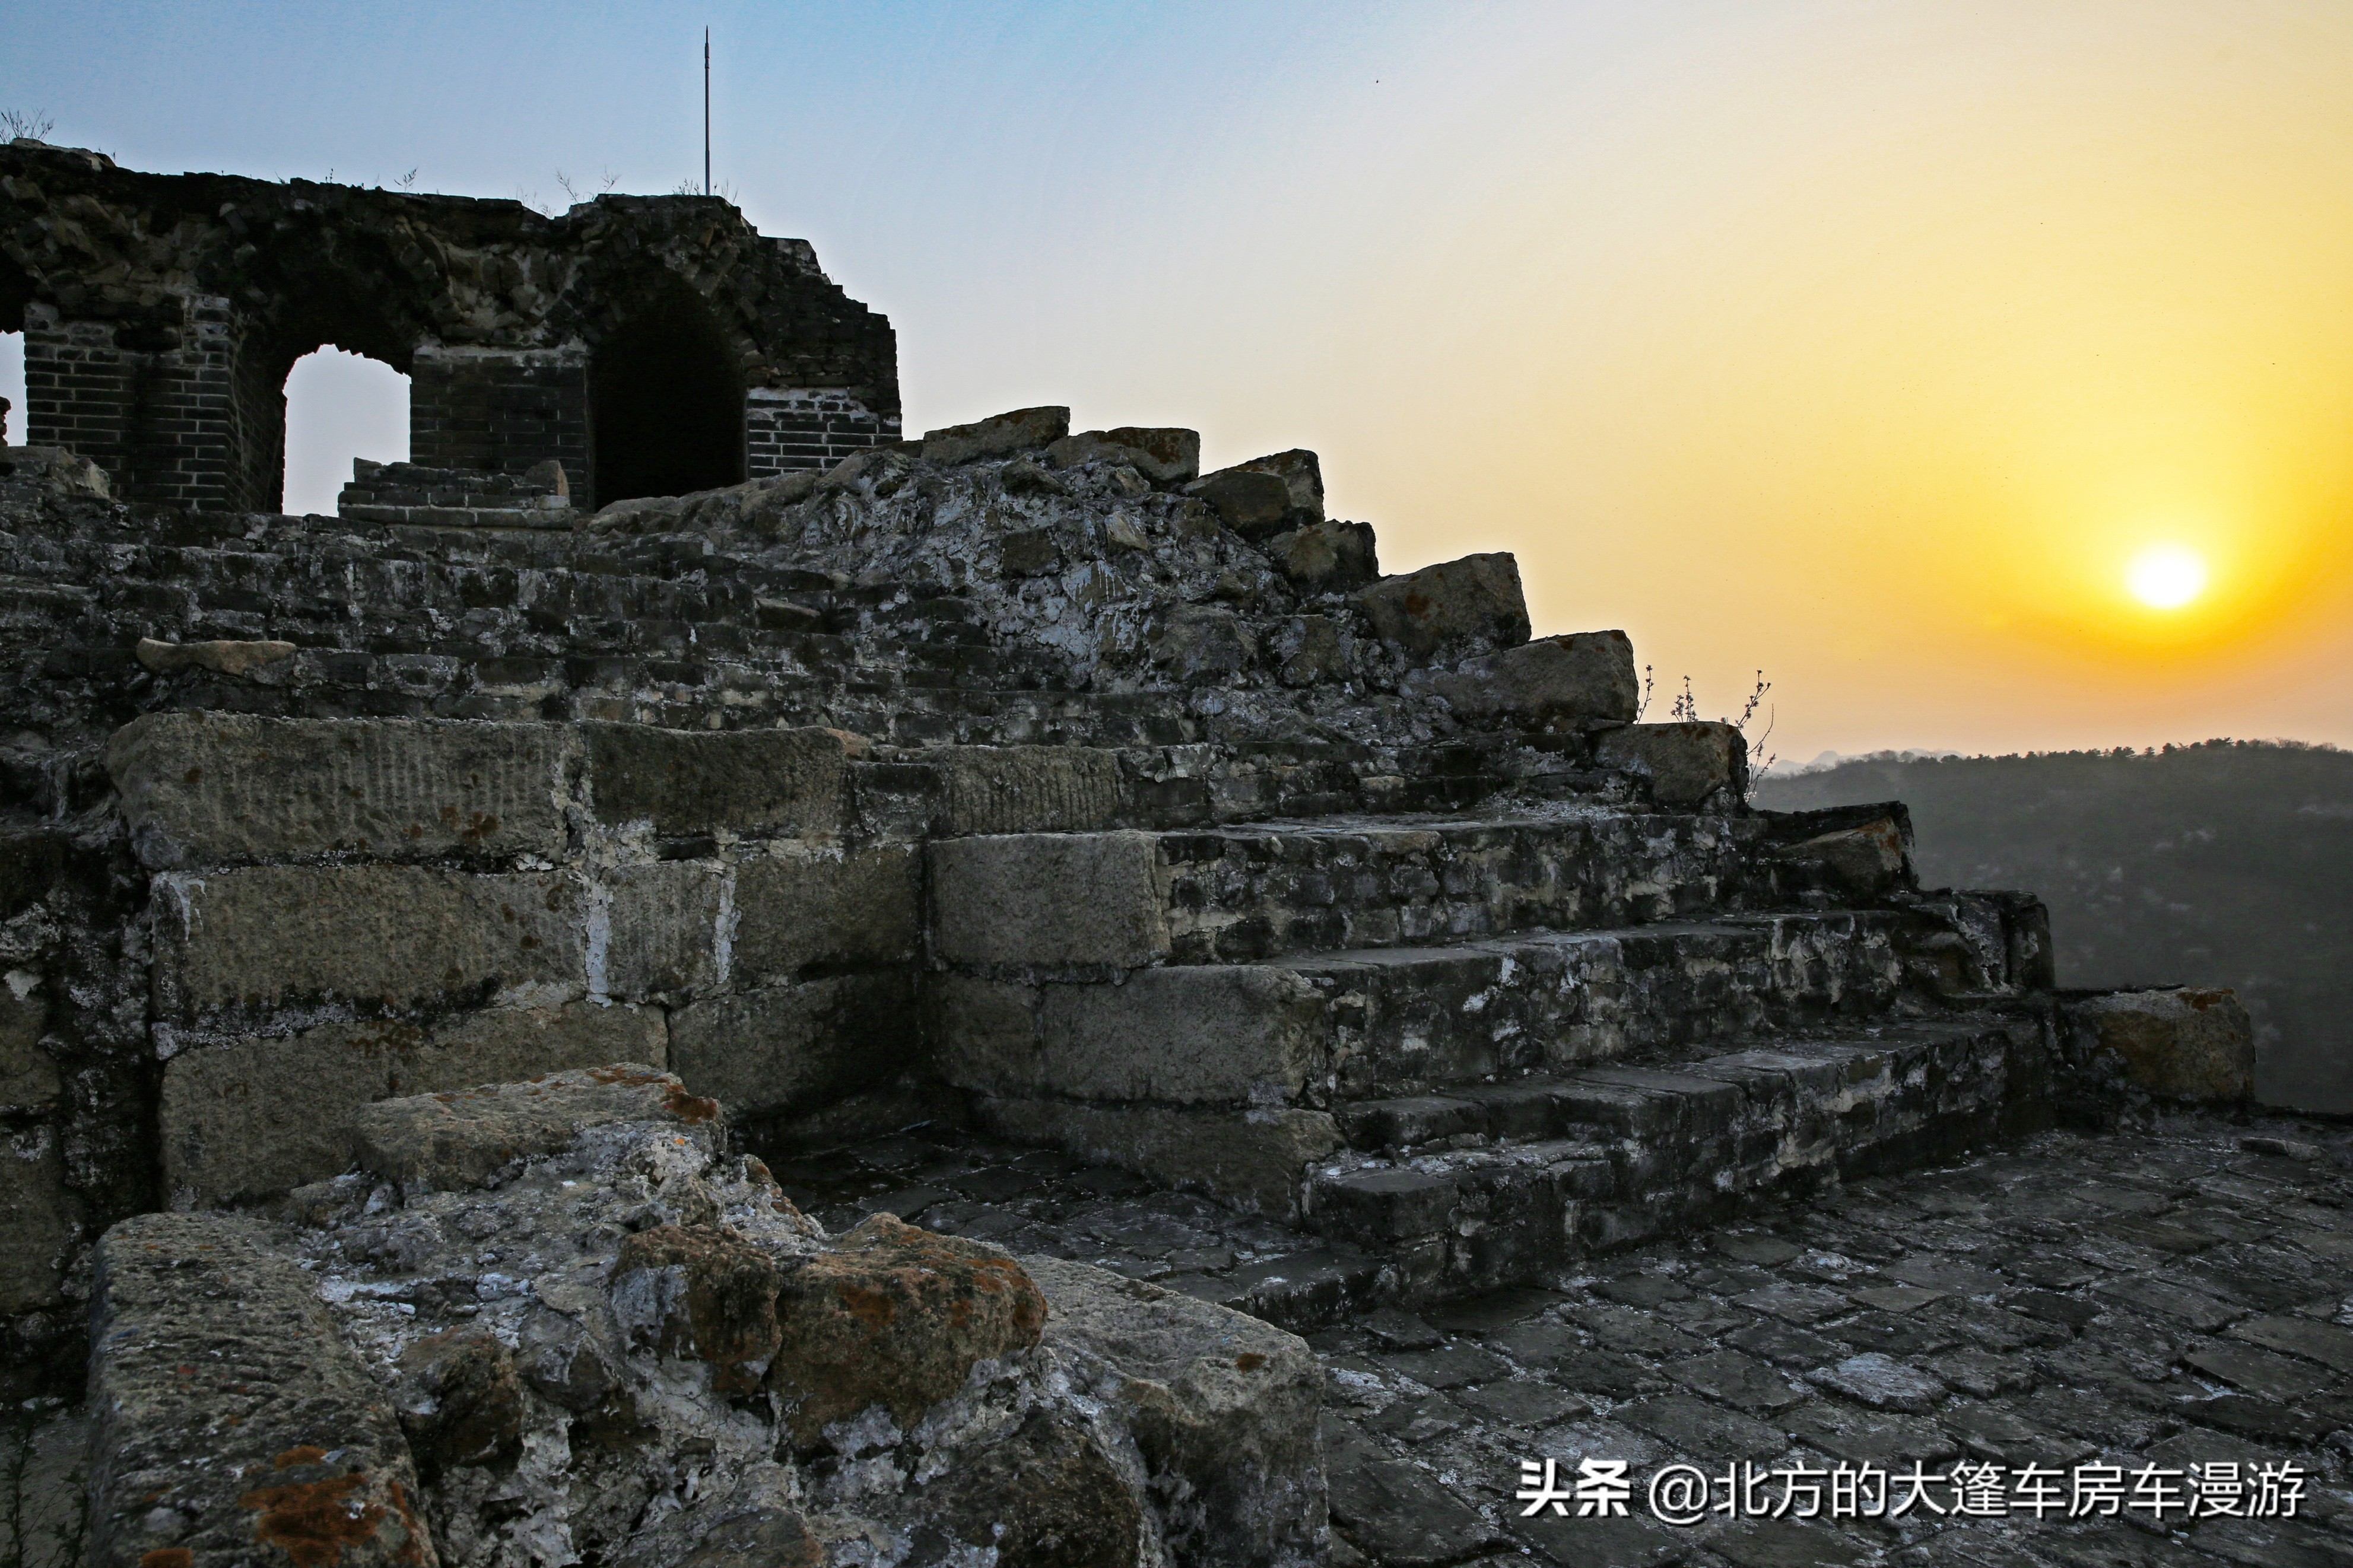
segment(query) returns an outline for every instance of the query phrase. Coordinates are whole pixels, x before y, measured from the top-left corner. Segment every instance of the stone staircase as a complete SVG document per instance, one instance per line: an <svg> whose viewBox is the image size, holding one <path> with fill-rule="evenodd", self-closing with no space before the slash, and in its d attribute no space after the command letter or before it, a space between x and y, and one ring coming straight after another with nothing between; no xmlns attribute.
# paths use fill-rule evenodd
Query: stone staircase
<svg viewBox="0 0 2353 1568"><path fill-rule="evenodd" d="M925 1117L1106 1162L1328 1242L1313 1287L1226 1282L1252 1300L1421 1300L1535 1278L1575 1257L1699 1220L1752 1196L1937 1154L2050 1112L2049 945L2031 897L1918 891L1900 805L1776 816L1745 807L1745 747L1728 724L1641 724L1630 645L1613 631L1530 640L1514 566L1493 554L1377 578L1368 528L1324 521L1313 456L1291 452L1193 483L1182 432L1105 432L1037 447L1018 433L878 451L816 479L686 499L622 527L527 528L161 512L46 491L0 522L0 816L66 871L26 871L16 901L65 929L86 904L113 923L103 987L74 979L60 942L15 961L77 1031L12 1123L46 1130L43 1211L21 1298L68 1328L62 1281L96 1228L138 1207L265 1204L344 1168L353 1111L370 1101L629 1058L723 1100L750 1147L778 1159Z"/></svg>
<svg viewBox="0 0 2353 1568"><path fill-rule="evenodd" d="M1322 817L1199 831L987 836L932 844L932 1064L998 1133L1060 1145L1308 1226L1380 1258L1388 1293L1413 1300L1526 1280L1575 1257L1703 1218L1748 1196L1944 1154L2034 1114L2042 1028L2027 1000L2048 980L2038 908L2015 897L1913 894L1901 869L1858 907L1828 907L1821 889L1795 889L1771 820L1567 802L1444 816Z"/></svg>

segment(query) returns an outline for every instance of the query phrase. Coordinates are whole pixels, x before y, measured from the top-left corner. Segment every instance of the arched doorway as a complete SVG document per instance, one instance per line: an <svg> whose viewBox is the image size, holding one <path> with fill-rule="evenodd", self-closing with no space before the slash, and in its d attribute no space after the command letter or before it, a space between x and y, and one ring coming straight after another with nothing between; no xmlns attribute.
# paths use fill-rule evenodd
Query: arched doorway
<svg viewBox="0 0 2353 1568"><path fill-rule="evenodd" d="M741 483L744 477L744 384L734 353L702 301L674 287L634 310L595 343L589 370L595 501L599 505L637 497L675 495Z"/></svg>
<svg viewBox="0 0 2353 1568"><path fill-rule="evenodd" d="M31 296L30 283L22 271L0 257L0 397L8 400L5 429L0 431L0 438L16 445L28 445L29 413L26 370L25 311Z"/></svg>
<svg viewBox="0 0 2353 1568"><path fill-rule="evenodd" d="M351 479L355 456L383 462L407 461L410 443L410 377L379 361L326 344L297 359L284 380L284 442L282 509L286 513L334 515L342 486Z"/></svg>

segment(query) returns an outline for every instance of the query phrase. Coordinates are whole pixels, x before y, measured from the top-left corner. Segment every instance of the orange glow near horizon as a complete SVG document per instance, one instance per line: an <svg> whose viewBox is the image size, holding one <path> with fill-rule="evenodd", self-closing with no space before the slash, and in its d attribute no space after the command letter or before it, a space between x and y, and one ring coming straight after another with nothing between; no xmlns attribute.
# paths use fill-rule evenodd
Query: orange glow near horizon
<svg viewBox="0 0 2353 1568"><path fill-rule="evenodd" d="M1920 745L2005 750L2281 735L2353 745L2353 7L2282 2L2224 9L2156 2L1996 8L1820 4L1732 13L1613 80L1579 82L1549 109L1506 79L1492 90L1532 119L1441 197L1417 184L1444 160L1407 147L1388 177L1440 210L1386 250L1341 254L1291 298L1311 344L1243 402L1252 434L1212 444L1226 460L1294 440L1321 447L1338 512L1375 522L1391 571L1481 548L1517 551L1539 633L1622 625L1665 681L1693 674L1705 711L1735 709L1758 665L1775 680L1784 754ZM2203 564L2198 592L2159 609L2132 590L2133 562L2166 543ZM1318 405L1322 431L1282 419ZM1493 125L1464 107L1457 131Z"/></svg>

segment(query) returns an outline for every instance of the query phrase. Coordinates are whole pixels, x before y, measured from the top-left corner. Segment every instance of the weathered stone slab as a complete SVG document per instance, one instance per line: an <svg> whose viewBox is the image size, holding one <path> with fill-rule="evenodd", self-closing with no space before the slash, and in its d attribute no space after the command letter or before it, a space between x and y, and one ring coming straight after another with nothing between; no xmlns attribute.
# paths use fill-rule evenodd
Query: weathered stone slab
<svg viewBox="0 0 2353 1568"><path fill-rule="evenodd" d="M147 715L116 732L106 757L142 860L155 869L359 852L385 859L452 854L557 856L565 847L565 803L577 740L559 726L396 720L288 720L215 712L175 711Z"/></svg>
<svg viewBox="0 0 2353 1568"><path fill-rule="evenodd" d="M619 1061L667 1064L666 1025L659 1010L581 1002L552 1008L497 1009L463 1016L430 1028L390 1021L338 1022L288 1038L258 1038L184 1052L164 1066L159 1121L167 1195L176 1206L201 1206L257 1200L338 1173L353 1160L352 1121L357 1107L380 1100L534 1078L553 1072Z"/></svg>
<svg viewBox="0 0 2353 1568"><path fill-rule="evenodd" d="M1852 827L1836 829L1804 839L1779 851L1782 861L1812 883L1848 900L1871 900L1904 884L1911 867L1905 836L1892 815Z"/></svg>
<svg viewBox="0 0 2353 1568"><path fill-rule="evenodd" d="M361 1167L398 1184L409 1194L483 1185L512 1162L564 1150L587 1129L619 1122L653 1121L670 1124L710 1151L724 1143L723 1111L715 1101L689 1093L677 1077L643 1064L617 1063L553 1074L534 1079L375 1101L353 1111L353 1144Z"/></svg>
<svg viewBox="0 0 2353 1568"><path fill-rule="evenodd" d="M658 729L650 726L594 723L584 726L594 807L599 820L615 825L647 819L659 835L701 835L721 830L745 837L830 837L841 830L847 757L843 738L834 731L815 728L701 731Z"/></svg>
<svg viewBox="0 0 2353 1568"><path fill-rule="evenodd" d="M1288 508L1297 521L1322 521L1324 516L1324 489L1318 455L1311 450L1295 448L1251 459L1233 466L1232 470L1264 473L1279 478L1285 486Z"/></svg>
<svg viewBox="0 0 2353 1568"><path fill-rule="evenodd" d="M2230 989L2178 988L2119 993L2073 1003L2068 1010L2074 1026L2098 1047L2121 1058L2132 1080L2153 1094L2190 1100L2232 1101L2247 1099L2253 1092L2254 1047L2252 1021Z"/></svg>
<svg viewBox="0 0 2353 1568"><path fill-rule="evenodd" d="M62 1299L61 1289L82 1221L80 1205L66 1187L62 1153L55 1128L44 1124L16 1131L0 1144L0 1314L11 1314L57 1305Z"/></svg>
<svg viewBox="0 0 2353 1568"><path fill-rule="evenodd" d="M1238 468L1220 470L1187 485L1187 491L1209 505L1227 527L1247 538L1262 538L1282 528L1290 509L1290 488L1280 475Z"/></svg>
<svg viewBox="0 0 2353 1568"><path fill-rule="evenodd" d="M922 440L922 458L929 463L957 464L1048 446L1068 436L1070 409L1060 406L1043 406L1012 411L973 423L927 432Z"/></svg>
<svg viewBox="0 0 2353 1568"><path fill-rule="evenodd" d="M1115 429L1078 433L1057 439L1046 450L1050 461L1062 468L1099 462L1130 466L1148 479L1164 483L1190 480L1198 473L1199 438L1197 431L1174 427L1120 427Z"/></svg>
<svg viewBox="0 0 2353 1568"><path fill-rule="evenodd" d="M1425 657L1448 647L1461 647L1468 651L1516 646L1529 640L1530 624L1515 557L1507 552L1472 555L1378 581L1356 596L1380 637L1411 654Z"/></svg>
<svg viewBox="0 0 2353 1568"><path fill-rule="evenodd" d="M1167 1543L1175 1560L1229 1568L1264 1568L1316 1560L1325 1515L1324 1475L1317 1434L1324 1373L1304 1342L1254 1317L1079 1263L1039 1257L1021 1259L1050 1309L1043 1342L1056 1357L1088 1370L1090 1387L1109 1384L1112 1404L1150 1468L1155 1496L1181 1500L1163 1514Z"/></svg>
<svg viewBox="0 0 2353 1568"><path fill-rule="evenodd" d="M1730 808L1738 803L1747 779L1747 746L1736 727L1719 721L1632 724L1603 733L1597 743L1597 759L1602 766L1631 772L1647 781L1654 803L1664 809Z"/></svg>
<svg viewBox="0 0 2353 1568"><path fill-rule="evenodd" d="M913 1066L921 1052L914 976L902 973L836 976L720 997L681 1008L670 1019L670 1064L694 1092L715 1097L739 1113L801 1112Z"/></svg>
<svg viewBox="0 0 2353 1568"><path fill-rule="evenodd" d="M1186 966L1144 970L1121 984L1049 984L1043 992L1039 1088L1073 1098L1111 1100L1145 1100L1180 1104L1287 1103L1296 1098L1319 1062L1325 1026L1323 1002L1314 986L1294 972L1265 966Z"/></svg>
<svg viewBox="0 0 2353 1568"><path fill-rule="evenodd" d="M143 667L161 675L195 668L237 677L293 658L298 650L294 644L279 640L212 639L192 643L174 643L142 637L136 646L136 657Z"/></svg>
<svg viewBox="0 0 2353 1568"><path fill-rule="evenodd" d="M934 951L950 963L967 964L1105 964L1139 967L1168 952L1171 944L1166 909L1167 879L1152 836L1138 831L1077 835L1034 834L970 837L934 843L927 849L932 874Z"/></svg>
<svg viewBox="0 0 2353 1568"><path fill-rule="evenodd" d="M0 1112L26 1113L48 1105L63 1090L55 1060L40 1042L48 1015L47 998L37 984L20 996L11 985L0 984Z"/></svg>
<svg viewBox="0 0 2353 1568"><path fill-rule="evenodd" d="M929 749L919 754L923 763L941 770L944 782L944 809L938 831L953 836L1092 831L1113 827L1122 813L1123 793L1117 752L1095 748L1044 746L952 746Z"/></svg>
<svg viewBox="0 0 2353 1568"><path fill-rule="evenodd" d="M926 1410L959 1391L976 1362L1016 1354L1038 1343L1048 1316L1046 1300L1013 1257L984 1242L926 1232L883 1213L871 1217L785 1277L775 1311L780 1336L768 1384L786 1403L787 1424L801 1445L813 1445L827 1426L880 1405L902 1429L912 1428Z"/></svg>
<svg viewBox="0 0 2353 1568"><path fill-rule="evenodd" d="M753 858L736 865L733 899L736 924L732 949L732 983L740 988L788 982L810 965L907 964L919 958L922 934L922 847L913 844L892 844L849 851L822 849Z"/></svg>
<svg viewBox="0 0 2353 1568"><path fill-rule="evenodd" d="M193 1563L282 1568L289 1561L345 1568L434 1568L436 1551L415 1506L418 1479L393 1409L340 1339L308 1276L266 1243L263 1226L242 1216L149 1214L116 1225L98 1247L90 1397L95 1421L90 1560L94 1568L183 1568Z"/></svg>
<svg viewBox="0 0 2353 1568"><path fill-rule="evenodd" d="M1297 587L1308 593L1348 592L1366 585L1379 578L1374 529L1359 521L1315 522L1275 535L1264 547L1283 574Z"/></svg>
<svg viewBox="0 0 2353 1568"><path fill-rule="evenodd" d="M992 980L947 971L928 975L924 994L929 1070L953 1087L1019 1097L1043 1092L1046 1088L1038 1017L1043 988L1036 984Z"/></svg>
<svg viewBox="0 0 2353 1568"><path fill-rule="evenodd" d="M154 882L157 1013L182 1024L232 1010L248 1014L329 1001L396 1010L480 1005L554 1005L585 994L586 956L579 884L561 873L475 874L425 868L358 865L332 867L257 867L207 874L165 873Z"/></svg>
<svg viewBox="0 0 2353 1568"><path fill-rule="evenodd" d="M1334 1120L1324 1112L1282 1108L1241 1111L1092 1103L1039 1099L982 1097L975 1109L984 1127L1015 1141L1056 1144L1085 1157L1100 1159L1162 1182L1204 1190L1230 1204L1284 1218L1298 1214L1304 1167L1343 1146Z"/></svg>
<svg viewBox="0 0 2353 1568"><path fill-rule="evenodd" d="M726 868L712 861L665 861L618 867L605 875L600 890L607 900L607 939L603 952L603 984L610 994L633 1000L711 994L727 983L730 946L727 932L733 915L733 892Z"/></svg>
<svg viewBox="0 0 2353 1568"><path fill-rule="evenodd" d="M1458 715L1471 721L1500 721L1528 729L1569 729L1598 722L1625 723L1635 718L1641 695L1630 643L1625 633L1614 630L1546 637L1494 654L1465 660L1453 670L1414 683L1445 699Z"/></svg>

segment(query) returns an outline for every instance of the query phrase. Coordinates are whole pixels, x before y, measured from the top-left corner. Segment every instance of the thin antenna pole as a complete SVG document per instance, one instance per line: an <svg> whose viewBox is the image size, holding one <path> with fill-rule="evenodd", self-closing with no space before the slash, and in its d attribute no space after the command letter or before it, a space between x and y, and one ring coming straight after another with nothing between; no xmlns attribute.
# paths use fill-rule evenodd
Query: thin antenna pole
<svg viewBox="0 0 2353 1568"><path fill-rule="evenodd" d="M709 196L712 193L711 164L711 63L710 29L706 26L704 37L703 128L704 195Z"/></svg>

